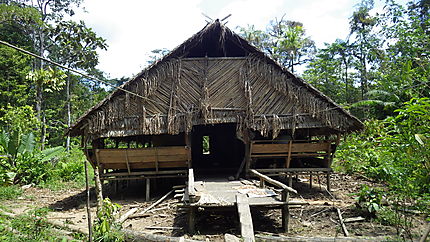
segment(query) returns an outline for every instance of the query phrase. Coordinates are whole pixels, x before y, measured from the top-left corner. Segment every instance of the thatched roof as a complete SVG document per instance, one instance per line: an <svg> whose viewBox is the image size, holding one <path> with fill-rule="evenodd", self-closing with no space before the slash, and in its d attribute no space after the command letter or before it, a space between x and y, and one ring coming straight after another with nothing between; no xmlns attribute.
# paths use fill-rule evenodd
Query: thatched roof
<svg viewBox="0 0 430 242"><path fill-rule="evenodd" d="M276 136L282 129L319 129L324 134L344 133L362 129L363 125L360 121L319 91L281 66L217 20L211 23L161 59L132 78L120 87L131 92L129 93L117 89L79 118L69 131L72 136L87 135L92 138L107 137L121 137L138 135L171 134L191 131L193 125L224 123L238 123L238 127L244 127L259 131L264 135Z"/></svg>

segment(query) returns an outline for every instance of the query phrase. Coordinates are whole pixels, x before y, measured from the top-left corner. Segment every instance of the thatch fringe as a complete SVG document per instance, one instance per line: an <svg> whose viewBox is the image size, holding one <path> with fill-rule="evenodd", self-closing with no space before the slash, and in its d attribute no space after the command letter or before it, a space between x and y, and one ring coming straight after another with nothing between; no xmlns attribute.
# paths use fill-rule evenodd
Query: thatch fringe
<svg viewBox="0 0 430 242"><path fill-rule="evenodd" d="M182 132L191 132L193 125L227 123L238 123L237 133L241 133L246 129L258 131L264 136L277 137L281 130L291 129L294 134L296 128L306 128L329 127L334 130L344 132L354 127L354 120L347 118L338 107L328 102L316 93L310 92L308 88L277 67L266 63L264 59L257 56L251 56L247 58L227 60L211 58L192 59L172 59L160 64L157 69L143 74L144 78L139 82L132 83L126 87L151 99L148 100L125 94L112 97L109 101L87 117L87 133L96 137L103 137L114 134L117 136L136 135L175 134ZM210 63L211 68L217 67L216 71L208 72Z"/></svg>

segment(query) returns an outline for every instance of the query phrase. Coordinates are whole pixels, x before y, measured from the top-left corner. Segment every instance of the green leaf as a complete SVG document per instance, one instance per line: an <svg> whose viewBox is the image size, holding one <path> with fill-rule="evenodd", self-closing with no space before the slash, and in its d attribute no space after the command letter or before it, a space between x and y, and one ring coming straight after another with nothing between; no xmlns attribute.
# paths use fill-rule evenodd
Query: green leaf
<svg viewBox="0 0 430 242"><path fill-rule="evenodd" d="M60 155L64 150L64 147L60 146L59 146L51 148L47 149L46 149L41 152L43 156L41 160L41 162L49 161L50 160L56 156Z"/></svg>
<svg viewBox="0 0 430 242"><path fill-rule="evenodd" d="M18 148L18 153L24 153L29 152L29 153L33 152L35 146L36 140L35 142L35 137L33 133L27 133L29 134L25 134L21 137L21 141Z"/></svg>
<svg viewBox="0 0 430 242"><path fill-rule="evenodd" d="M424 140L427 139L421 134L415 134L414 136L418 143L419 143L424 146L425 144Z"/></svg>

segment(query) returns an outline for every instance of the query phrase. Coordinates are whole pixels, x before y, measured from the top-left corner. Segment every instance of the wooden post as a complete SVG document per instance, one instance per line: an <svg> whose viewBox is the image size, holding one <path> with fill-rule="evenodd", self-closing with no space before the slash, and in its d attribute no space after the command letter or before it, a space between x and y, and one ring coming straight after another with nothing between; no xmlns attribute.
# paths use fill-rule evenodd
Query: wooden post
<svg viewBox="0 0 430 242"><path fill-rule="evenodd" d="M100 176L99 167L97 164L94 168L94 172L95 186L97 201L97 213L101 210L103 203L102 185L101 183Z"/></svg>
<svg viewBox="0 0 430 242"><path fill-rule="evenodd" d="M265 183L263 178L260 178L260 188L265 188Z"/></svg>
<svg viewBox="0 0 430 242"><path fill-rule="evenodd" d="M150 200L150 178L146 178L145 181L146 185L145 194L146 192L145 200L148 201Z"/></svg>
<svg viewBox="0 0 430 242"><path fill-rule="evenodd" d="M192 168L192 140L191 133L185 133L185 141L187 148L187 158L188 168Z"/></svg>
<svg viewBox="0 0 430 242"><path fill-rule="evenodd" d="M292 188L292 174L289 174L288 179L288 186Z"/></svg>
<svg viewBox="0 0 430 242"><path fill-rule="evenodd" d="M120 181L116 180L114 182L114 192L116 196L118 193L119 182Z"/></svg>
<svg viewBox="0 0 430 242"><path fill-rule="evenodd" d="M243 139L245 146L245 151L244 155L245 163L245 171L246 177L248 177L251 164L251 142L250 138L249 129L245 129L243 135Z"/></svg>
<svg viewBox="0 0 430 242"><path fill-rule="evenodd" d="M89 182L89 178L88 169L87 160L84 160L85 173L86 189L86 196L87 194L86 205L87 215L88 225L89 239L88 237L89 242L92 242L92 222L90 206L90 195ZM86 146L85 148L85 152L87 152Z"/></svg>
<svg viewBox="0 0 430 242"><path fill-rule="evenodd" d="M159 170L159 161L158 148L156 147L154 147L155 153L155 168L157 174Z"/></svg>
<svg viewBox="0 0 430 242"><path fill-rule="evenodd" d="M285 232L288 232L289 222L289 204L288 206L289 198L289 194L288 190L284 189L283 188L281 196L281 200L285 203L282 207L282 227Z"/></svg>
<svg viewBox="0 0 430 242"><path fill-rule="evenodd" d="M313 184L313 177L312 172L309 172L310 182L310 189L312 189L312 184L313 186L312 182Z"/></svg>
<svg viewBox="0 0 430 242"><path fill-rule="evenodd" d="M100 174L99 151L100 153L99 149L96 149L95 153L96 155L97 163L94 167L94 171L95 187L97 202L97 214L101 210L103 203L102 184L100 178Z"/></svg>
<svg viewBox="0 0 430 242"><path fill-rule="evenodd" d="M327 189L330 193L331 190L330 177L330 171L327 171L327 176L326 174L327 178Z"/></svg>
<svg viewBox="0 0 430 242"><path fill-rule="evenodd" d="M192 206L189 207L188 218L188 231L191 235L195 233L195 218L196 208Z"/></svg>
<svg viewBox="0 0 430 242"><path fill-rule="evenodd" d="M188 191L189 199L190 203L191 203L195 202L195 198L196 192L195 194L194 178L194 174L193 169L189 169L188 176Z"/></svg>
<svg viewBox="0 0 430 242"><path fill-rule="evenodd" d="M126 163L128 173L130 174L131 170L130 171L129 158L128 153L128 149L129 148L125 149Z"/></svg>
<svg viewBox="0 0 430 242"><path fill-rule="evenodd" d="M286 162L286 164L285 168L289 168L290 166L291 158L292 144L293 142L291 141L293 140L289 141L288 150L288 154Z"/></svg>

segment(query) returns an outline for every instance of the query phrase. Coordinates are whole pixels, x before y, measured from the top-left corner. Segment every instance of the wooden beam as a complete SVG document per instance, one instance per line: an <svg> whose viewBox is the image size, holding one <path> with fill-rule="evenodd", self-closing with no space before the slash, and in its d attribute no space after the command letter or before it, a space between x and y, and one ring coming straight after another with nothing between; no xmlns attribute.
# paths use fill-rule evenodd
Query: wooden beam
<svg viewBox="0 0 430 242"><path fill-rule="evenodd" d="M126 177L117 177L119 178L113 177L109 177L103 178L100 180L107 181L118 181L123 180L127 181L132 180L137 180L151 178L151 179L162 178L174 178L183 177L186 175L169 175L157 176L153 175L155 176L144 176Z"/></svg>
<svg viewBox="0 0 430 242"><path fill-rule="evenodd" d="M284 167L289 168L290 166L291 158L292 146L292 142L293 144L292 140L289 141L288 150L288 154L286 162L286 166Z"/></svg>
<svg viewBox="0 0 430 242"><path fill-rule="evenodd" d="M195 217L197 208L192 206L190 206L189 209L187 218L188 220L188 231L191 235L195 233Z"/></svg>
<svg viewBox="0 0 430 242"><path fill-rule="evenodd" d="M187 172L187 170L168 170L164 171L159 171L157 172L153 171L135 172L126 173L124 172L111 172L100 175L102 176L100 177L122 176L136 176L141 175L145 176L146 175L150 176L150 175L169 174L186 174Z"/></svg>
<svg viewBox="0 0 430 242"><path fill-rule="evenodd" d="M175 191L173 190L171 190L155 202L150 206L146 208L141 212L138 214L143 214L150 210L162 202Z"/></svg>
<svg viewBox="0 0 430 242"><path fill-rule="evenodd" d="M145 194L145 201L149 201L150 199L150 180L151 179L147 178L145 180L146 185Z"/></svg>
<svg viewBox="0 0 430 242"><path fill-rule="evenodd" d="M248 198L246 194L237 193L236 196L236 201L239 217L241 229L241 233L243 240L247 242L248 241L250 242L255 241L253 226L252 218L251 215Z"/></svg>
<svg viewBox="0 0 430 242"><path fill-rule="evenodd" d="M245 146L245 151L244 155L245 163L245 174L248 176L251 165L251 141L249 132L251 132L247 129L245 129L243 133L243 139Z"/></svg>
<svg viewBox="0 0 430 242"><path fill-rule="evenodd" d="M125 149L126 164L128 173L130 174L131 170L130 169L129 160L128 153L128 149Z"/></svg>
<svg viewBox="0 0 430 242"><path fill-rule="evenodd" d="M349 233L343 220L340 209L338 208L336 208L339 219L342 229L343 232L346 237L350 236L349 235Z"/></svg>
<svg viewBox="0 0 430 242"><path fill-rule="evenodd" d="M150 210L162 202L170 195L175 191L173 190L171 190L151 205L143 210L143 211L139 213L139 215L144 214L148 211ZM127 212L127 213L120 217L119 221L117 222L121 224L129 218L135 213L137 212L139 208L137 207L138 208L133 208Z"/></svg>
<svg viewBox="0 0 430 242"><path fill-rule="evenodd" d="M284 231L284 232L288 232L289 226L289 219L290 215L289 210L289 204L288 206L289 200L289 194L287 190L285 188L282 192L281 199L285 203L282 207L282 212L281 210L282 216L282 227Z"/></svg>
<svg viewBox="0 0 430 242"><path fill-rule="evenodd" d="M272 168L268 169L255 169L256 171L264 173L269 172L283 172L287 173L302 172L332 172L332 168Z"/></svg>
<svg viewBox="0 0 430 242"><path fill-rule="evenodd" d="M262 179L266 182L270 183L271 184L279 187L295 194L297 194L297 191L294 189L282 183L267 176L262 174L257 171L253 169L250 169L250 173Z"/></svg>
<svg viewBox="0 0 430 242"><path fill-rule="evenodd" d="M188 179L188 194L190 198L190 202L194 202L192 200L194 199L195 195L195 190L194 177L194 173L192 167L190 170L189 168Z"/></svg>
<svg viewBox="0 0 430 242"><path fill-rule="evenodd" d="M188 168L192 168L192 138L191 133L185 133L185 141L187 149L187 162Z"/></svg>

